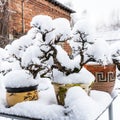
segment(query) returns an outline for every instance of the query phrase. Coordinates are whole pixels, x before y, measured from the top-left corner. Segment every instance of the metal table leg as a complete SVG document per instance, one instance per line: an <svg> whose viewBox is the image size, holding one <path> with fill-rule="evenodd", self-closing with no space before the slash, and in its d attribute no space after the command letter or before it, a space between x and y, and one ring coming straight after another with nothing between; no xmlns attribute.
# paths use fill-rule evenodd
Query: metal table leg
<svg viewBox="0 0 120 120"><path fill-rule="evenodd" d="M111 102L111 106L110 104L108 111L109 116L109 120L113 120L113 106Z"/></svg>

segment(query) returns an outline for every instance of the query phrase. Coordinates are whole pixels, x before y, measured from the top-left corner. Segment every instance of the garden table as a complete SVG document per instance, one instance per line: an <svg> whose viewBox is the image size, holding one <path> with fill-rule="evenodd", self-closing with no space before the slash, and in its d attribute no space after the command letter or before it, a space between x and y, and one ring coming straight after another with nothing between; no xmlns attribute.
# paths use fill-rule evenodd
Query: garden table
<svg viewBox="0 0 120 120"><path fill-rule="evenodd" d="M101 113L95 120L97 120L107 109L108 111L109 120L113 120L113 103L114 101L117 97L117 95L113 97L113 99L109 104Z"/></svg>
<svg viewBox="0 0 120 120"><path fill-rule="evenodd" d="M105 111L108 110L108 112L109 120L113 120L113 103L114 101L117 97L117 95L115 95L112 100L108 105L108 106L103 109L103 111L101 111L101 113L97 116L98 117L93 120L97 120L101 117L99 116L102 116ZM27 117L16 115L9 114L7 113L8 114L4 113L0 113L0 117L3 118L8 118L12 120L15 120L13 119L18 120L41 120L43 119L33 118Z"/></svg>

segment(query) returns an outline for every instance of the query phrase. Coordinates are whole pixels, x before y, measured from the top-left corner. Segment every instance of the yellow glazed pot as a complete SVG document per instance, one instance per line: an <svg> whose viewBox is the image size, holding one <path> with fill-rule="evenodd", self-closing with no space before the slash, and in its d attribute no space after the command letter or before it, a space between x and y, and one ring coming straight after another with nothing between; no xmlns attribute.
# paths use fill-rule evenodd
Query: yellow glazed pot
<svg viewBox="0 0 120 120"><path fill-rule="evenodd" d="M73 84L64 84L52 83L54 87L55 92L58 104L60 105L64 105L64 98L66 97L66 93L68 89L72 87L79 86L85 90L88 94L89 96L90 90L90 85L86 84L79 83Z"/></svg>
<svg viewBox="0 0 120 120"><path fill-rule="evenodd" d="M10 107L16 104L24 101L28 101L37 100L38 98L38 96L37 85L35 86L26 87L20 88L10 88L6 87L6 91L7 89L6 94L6 98L8 106L9 107Z"/></svg>

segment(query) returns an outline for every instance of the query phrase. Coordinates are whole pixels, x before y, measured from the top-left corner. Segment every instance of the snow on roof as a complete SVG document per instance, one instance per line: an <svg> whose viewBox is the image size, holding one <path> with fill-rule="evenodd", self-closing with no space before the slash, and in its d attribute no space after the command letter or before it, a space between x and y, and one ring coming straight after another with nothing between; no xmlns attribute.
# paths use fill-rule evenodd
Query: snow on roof
<svg viewBox="0 0 120 120"><path fill-rule="evenodd" d="M58 6L64 10L70 13L75 13L75 11L68 7L59 2L55 0L45 0L47 1L57 6Z"/></svg>

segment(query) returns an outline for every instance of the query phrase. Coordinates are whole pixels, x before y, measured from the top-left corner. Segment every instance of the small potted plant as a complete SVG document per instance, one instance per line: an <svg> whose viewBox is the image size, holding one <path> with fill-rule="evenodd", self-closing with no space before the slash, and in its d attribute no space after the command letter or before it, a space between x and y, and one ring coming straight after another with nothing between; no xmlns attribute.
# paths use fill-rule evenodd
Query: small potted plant
<svg viewBox="0 0 120 120"><path fill-rule="evenodd" d="M89 38L93 40L94 44L92 46L88 46L88 48L87 52L84 52L83 56L85 57L83 58L89 57L90 59L88 60L91 60L84 65L86 69L90 71L95 77L96 78L94 83L92 84L91 88L97 90L105 91L106 92L111 93L114 87L116 76L116 65L114 64L111 52L110 47L106 41L104 40L98 39L94 40L94 34L92 34L92 33L88 28L92 29L90 28L92 27L86 27L87 24L84 24L80 22L80 23L81 24L77 25L79 33L81 32L81 31L86 33L86 31L89 36L90 34ZM81 42L81 45L84 44L85 39L84 41Z"/></svg>
<svg viewBox="0 0 120 120"><path fill-rule="evenodd" d="M106 41L102 40L94 39L94 35L92 31L92 28L87 21L83 20L84 21L78 21L80 22L76 23L73 29L74 31L74 36L73 43L76 43L76 47L77 46L74 51L76 51L82 56L82 60L81 65L85 65L83 66L92 73L95 77L96 78L94 83L93 83L91 87L92 89L105 91L111 93L114 87L116 75L116 66L117 65L113 64L113 59L111 57L110 47L107 43ZM90 43L90 45L87 45L87 43Z"/></svg>
<svg viewBox="0 0 120 120"><path fill-rule="evenodd" d="M5 87L7 91L6 95L7 95L6 99L7 97L8 106L16 105L14 104L21 102L25 100L34 100L38 99L38 95L37 86L39 86L39 78L45 77L46 73L50 72L49 71L49 66L46 61L44 55L45 57L48 50L49 52L49 49L47 45L46 47L47 42L51 39L47 39L47 41L43 41L45 40L45 35L48 34L53 31L51 25L49 27L47 26L45 27L43 23L45 20L47 23L51 23L52 19L48 16L44 16L40 15L42 16L40 20L39 21L37 20L38 23L43 26L43 29L38 28L39 24L38 26L34 26L37 24L34 24L27 34L14 41L10 44L6 46L4 50L7 52L8 56L2 63L2 66L7 63L7 64L6 68L1 68L1 72L3 75L3 80L5 83ZM21 97L19 97L19 99L14 95L21 95ZM20 85L19 87L19 83L21 83ZM28 89L28 94L27 92Z"/></svg>
<svg viewBox="0 0 120 120"><path fill-rule="evenodd" d="M37 88L38 84L33 78L32 74L29 73L29 71L23 70L15 70L13 71L12 71L6 74L3 78L4 84L5 82L6 94L7 106L10 107L18 103L25 101L37 100L38 99L38 95Z"/></svg>
<svg viewBox="0 0 120 120"><path fill-rule="evenodd" d="M110 46L106 44L106 42L101 40L101 41L99 40L97 41L96 42L94 48L93 46L94 50L93 50L94 52L93 53L96 60L97 61L91 64L92 63L90 63L86 65L85 65L88 70L92 72L95 76L96 79L92 87L92 89L99 90L107 92L111 94L112 91L114 87L116 76L116 64L114 64L113 59L111 57Z"/></svg>
<svg viewBox="0 0 120 120"><path fill-rule="evenodd" d="M53 63L51 66L51 70L52 74L51 79L52 79L52 83L54 86L56 94L57 99L59 104L64 105L64 99L66 95L66 91L71 87L75 86L79 86L83 88L89 95L90 87L91 83L94 81L94 77L89 71L85 69L81 63L81 57L79 54L75 56L71 57L63 47L58 43L63 42L65 42L67 39L68 44L72 38L70 24L66 19L56 18L58 19L53 20L53 23L57 29L54 30L55 34L55 37L54 42L48 45L51 49L51 51L49 51L49 57L50 55L53 61ZM63 29L59 30L58 31L59 27L58 27L60 23L65 27L60 27ZM55 24L54 23L55 21Z"/></svg>

